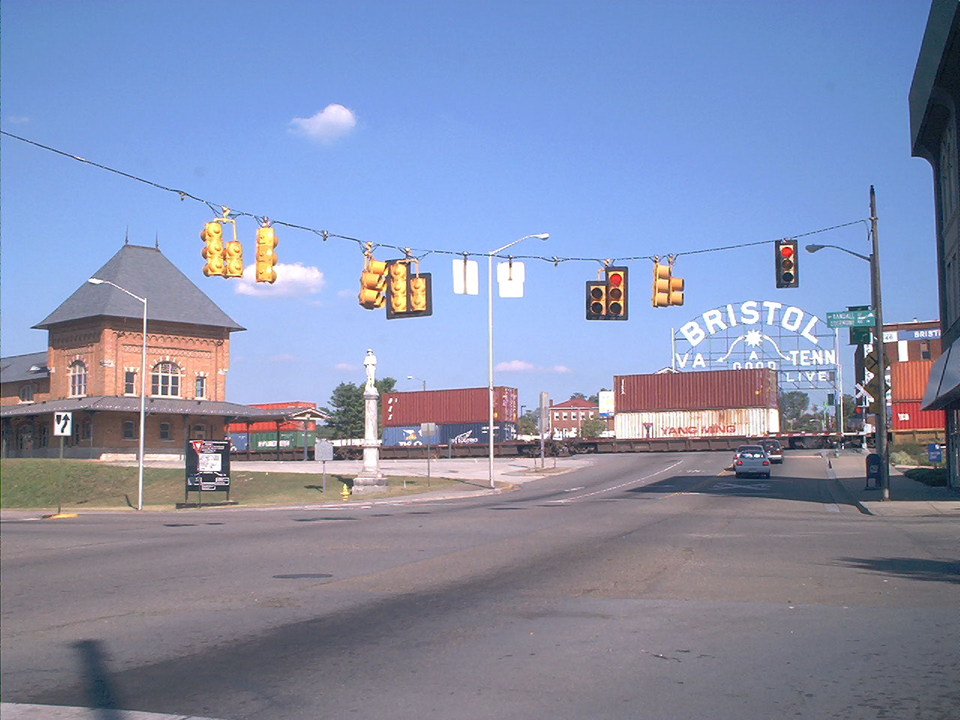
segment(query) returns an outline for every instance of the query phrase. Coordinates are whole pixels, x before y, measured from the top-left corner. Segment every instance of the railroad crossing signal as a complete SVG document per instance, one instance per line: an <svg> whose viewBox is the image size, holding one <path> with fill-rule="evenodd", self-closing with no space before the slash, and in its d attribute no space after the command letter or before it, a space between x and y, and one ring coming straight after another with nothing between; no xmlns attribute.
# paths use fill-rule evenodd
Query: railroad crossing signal
<svg viewBox="0 0 960 720"><path fill-rule="evenodd" d="M798 244L796 240L789 239L777 240L775 246L776 288L799 288L798 263Z"/></svg>
<svg viewBox="0 0 960 720"><path fill-rule="evenodd" d="M868 413L877 414L886 411L886 401L885 394L882 390L881 378L885 375L886 369L879 366L877 346L875 344L873 349L864 356L865 389L869 397Z"/></svg>
<svg viewBox="0 0 960 720"><path fill-rule="evenodd" d="M603 269L604 279L586 282L586 320L628 320L628 268L608 266Z"/></svg>

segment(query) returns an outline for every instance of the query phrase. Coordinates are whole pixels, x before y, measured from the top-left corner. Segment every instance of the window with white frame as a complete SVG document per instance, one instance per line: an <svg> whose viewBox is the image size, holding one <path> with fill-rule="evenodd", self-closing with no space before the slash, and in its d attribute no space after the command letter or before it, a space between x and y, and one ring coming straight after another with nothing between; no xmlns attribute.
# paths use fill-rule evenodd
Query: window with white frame
<svg viewBox="0 0 960 720"><path fill-rule="evenodd" d="M197 376L195 380L195 399L207 399L207 378L204 376Z"/></svg>
<svg viewBox="0 0 960 720"><path fill-rule="evenodd" d="M126 370L124 376L124 395L133 395L137 394L136 383L136 372L132 370Z"/></svg>
<svg viewBox="0 0 960 720"><path fill-rule="evenodd" d="M156 364L152 370L151 379L151 395L157 397L180 397L180 390L181 372L179 367L175 362L165 361Z"/></svg>
<svg viewBox="0 0 960 720"><path fill-rule="evenodd" d="M70 397L81 397L87 395L87 368L85 364L82 360L75 360L70 364L68 372L70 387Z"/></svg>

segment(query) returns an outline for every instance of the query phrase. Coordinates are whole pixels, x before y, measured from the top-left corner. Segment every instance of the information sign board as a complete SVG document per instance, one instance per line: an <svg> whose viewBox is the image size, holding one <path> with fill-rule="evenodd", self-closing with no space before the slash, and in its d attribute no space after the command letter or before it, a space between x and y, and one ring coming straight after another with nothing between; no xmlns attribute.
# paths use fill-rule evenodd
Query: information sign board
<svg viewBox="0 0 960 720"><path fill-rule="evenodd" d="M230 444L228 440L188 440L186 444L186 491L229 491L230 485Z"/></svg>

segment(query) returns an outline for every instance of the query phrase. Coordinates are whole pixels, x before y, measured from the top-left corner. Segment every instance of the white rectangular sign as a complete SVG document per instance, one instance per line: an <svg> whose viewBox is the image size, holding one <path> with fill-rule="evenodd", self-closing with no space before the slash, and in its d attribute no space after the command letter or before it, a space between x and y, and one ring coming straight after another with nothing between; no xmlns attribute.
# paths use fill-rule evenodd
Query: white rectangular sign
<svg viewBox="0 0 960 720"><path fill-rule="evenodd" d="M70 436L72 432L72 412L54 412L54 436Z"/></svg>

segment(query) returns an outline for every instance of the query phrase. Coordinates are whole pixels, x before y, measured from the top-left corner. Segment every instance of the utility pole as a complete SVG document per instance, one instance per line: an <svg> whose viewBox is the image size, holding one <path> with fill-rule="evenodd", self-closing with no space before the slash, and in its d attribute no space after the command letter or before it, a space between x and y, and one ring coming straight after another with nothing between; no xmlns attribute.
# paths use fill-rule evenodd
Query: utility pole
<svg viewBox="0 0 960 720"><path fill-rule="evenodd" d="M879 481L882 493L882 500L890 500L889 469L889 456L886 409L886 361L883 337L883 321L877 214L875 189L871 184L870 191L870 213L872 248L870 259L871 283L871 298L875 314L875 326L874 330L877 353L879 380L879 411L876 416L875 449L881 460Z"/></svg>

